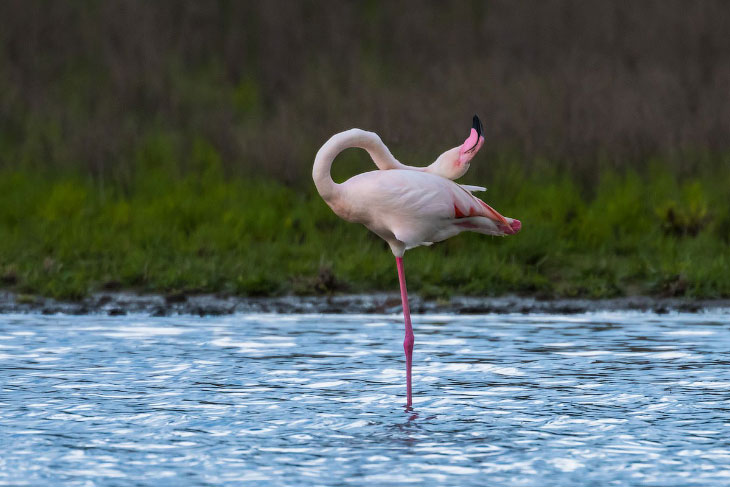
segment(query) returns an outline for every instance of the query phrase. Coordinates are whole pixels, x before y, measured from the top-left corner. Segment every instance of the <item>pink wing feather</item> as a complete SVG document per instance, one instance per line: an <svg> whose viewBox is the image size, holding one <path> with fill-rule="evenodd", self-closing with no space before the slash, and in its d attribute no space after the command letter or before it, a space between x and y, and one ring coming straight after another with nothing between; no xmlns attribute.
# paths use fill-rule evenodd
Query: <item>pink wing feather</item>
<svg viewBox="0 0 730 487"><path fill-rule="evenodd" d="M454 218L458 219L478 216L488 218L492 220L499 221L509 228L511 226L504 217L490 206L479 198L473 195L466 189L455 183L454 183L461 191L454 200Z"/></svg>

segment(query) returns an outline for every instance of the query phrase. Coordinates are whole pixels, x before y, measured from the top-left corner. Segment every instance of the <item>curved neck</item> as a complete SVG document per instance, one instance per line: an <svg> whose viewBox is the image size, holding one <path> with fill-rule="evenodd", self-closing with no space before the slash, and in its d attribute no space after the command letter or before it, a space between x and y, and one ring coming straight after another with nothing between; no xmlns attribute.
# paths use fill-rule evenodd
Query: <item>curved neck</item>
<svg viewBox="0 0 730 487"><path fill-rule="evenodd" d="M319 194L326 200L335 197L339 190L339 185L332 180L330 172L332 164L337 155L345 149L354 147L364 149L368 152L376 166L381 170L396 169L403 169L407 167L402 164L393 156L377 134L359 129L352 129L333 135L319 150L315 158L312 175Z"/></svg>

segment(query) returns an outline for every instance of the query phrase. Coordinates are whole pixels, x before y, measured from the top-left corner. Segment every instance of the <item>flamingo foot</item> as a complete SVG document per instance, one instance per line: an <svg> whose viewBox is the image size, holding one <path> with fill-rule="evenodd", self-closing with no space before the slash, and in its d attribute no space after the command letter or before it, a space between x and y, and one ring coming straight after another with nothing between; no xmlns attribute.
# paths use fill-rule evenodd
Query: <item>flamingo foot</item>
<svg viewBox="0 0 730 487"><path fill-rule="evenodd" d="M406 358L406 374L407 396L407 407L410 407L412 404L412 356L414 345L415 340L412 331L409 334L407 330L406 333L403 344Z"/></svg>

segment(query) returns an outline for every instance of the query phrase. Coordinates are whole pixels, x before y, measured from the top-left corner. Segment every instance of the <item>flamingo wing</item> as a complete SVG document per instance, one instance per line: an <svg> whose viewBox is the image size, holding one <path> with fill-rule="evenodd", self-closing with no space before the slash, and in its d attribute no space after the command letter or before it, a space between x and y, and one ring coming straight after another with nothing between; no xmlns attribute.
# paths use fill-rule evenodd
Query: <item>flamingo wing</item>
<svg viewBox="0 0 730 487"><path fill-rule="evenodd" d="M488 188L484 187L471 185L466 185L460 184L461 187L465 189L471 193L478 192L486 192Z"/></svg>
<svg viewBox="0 0 730 487"><path fill-rule="evenodd" d="M511 229L510 223L499 213L486 203L479 198L473 195L468 189L461 185L453 184L459 188L460 192L455 192L454 203L454 219L460 219L470 217L485 217L504 224Z"/></svg>

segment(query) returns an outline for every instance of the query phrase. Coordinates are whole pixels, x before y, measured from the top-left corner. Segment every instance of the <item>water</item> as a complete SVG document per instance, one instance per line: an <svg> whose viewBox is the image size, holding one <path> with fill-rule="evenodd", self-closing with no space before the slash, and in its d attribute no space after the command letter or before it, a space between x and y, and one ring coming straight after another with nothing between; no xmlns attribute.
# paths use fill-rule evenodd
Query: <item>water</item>
<svg viewBox="0 0 730 487"><path fill-rule="evenodd" d="M730 315L719 312L694 315L621 313L575 315L423 316L415 318L414 410L404 410L402 324L398 316L244 315L211 318L0 315L0 485L156 485L260 485L264 486L411 485L599 486L608 485L729 485L730 473Z"/></svg>

